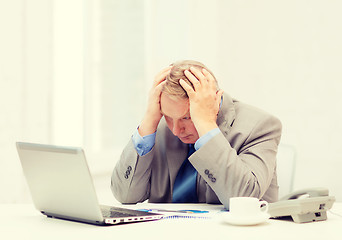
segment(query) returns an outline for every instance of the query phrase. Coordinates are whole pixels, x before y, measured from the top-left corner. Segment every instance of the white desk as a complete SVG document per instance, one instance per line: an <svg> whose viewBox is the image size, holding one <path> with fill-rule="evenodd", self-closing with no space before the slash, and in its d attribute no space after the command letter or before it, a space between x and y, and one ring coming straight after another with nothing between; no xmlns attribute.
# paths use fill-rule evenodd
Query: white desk
<svg viewBox="0 0 342 240"><path fill-rule="evenodd" d="M147 239L180 239L204 239L208 240L213 239L285 239L318 239L323 240L338 239L342 239L342 203L335 203L328 215L328 221L299 224L289 221L269 219L266 223L254 226L233 226L217 218L207 220L197 219L179 219L175 220L171 219L121 225L107 226L103 227L62 220L48 218L42 215L31 204L4 204L0 205L0 240L9 239L58 239L62 240L71 239L75 240L80 239L97 239L101 240L108 239L134 239L138 240ZM201 204L195 205L180 205L173 204L169 205L161 205L165 209L187 209L218 210L222 209L222 206ZM155 208L159 206L154 205L150 208ZM138 208L133 206L130 208Z"/></svg>

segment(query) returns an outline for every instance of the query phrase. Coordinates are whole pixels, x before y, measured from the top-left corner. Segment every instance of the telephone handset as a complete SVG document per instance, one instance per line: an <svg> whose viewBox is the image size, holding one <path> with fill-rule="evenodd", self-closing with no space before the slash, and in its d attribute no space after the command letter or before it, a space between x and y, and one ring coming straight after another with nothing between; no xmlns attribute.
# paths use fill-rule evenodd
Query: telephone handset
<svg viewBox="0 0 342 240"><path fill-rule="evenodd" d="M330 209L335 201L335 197L329 195L329 190L325 188L310 188L296 191L281 198L278 202L270 203L269 202L268 211L272 218L279 218L289 216L291 216L294 222L299 223L318 221L327 220L327 215L326 211Z"/></svg>
<svg viewBox="0 0 342 240"><path fill-rule="evenodd" d="M304 198L309 197L313 197L328 196L329 194L329 190L326 188L320 188L316 187L318 188L311 188L299 190L291 193L281 198L280 201L287 200Z"/></svg>

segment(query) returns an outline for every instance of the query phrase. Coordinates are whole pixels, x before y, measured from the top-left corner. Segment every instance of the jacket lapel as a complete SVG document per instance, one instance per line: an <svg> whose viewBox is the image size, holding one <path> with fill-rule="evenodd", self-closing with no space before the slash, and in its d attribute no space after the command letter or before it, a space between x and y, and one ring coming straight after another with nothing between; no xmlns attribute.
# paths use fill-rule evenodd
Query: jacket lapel
<svg viewBox="0 0 342 240"><path fill-rule="evenodd" d="M221 106L217 119L217 124L224 135L227 136L229 131L231 128L234 122L235 118L235 109L233 100L228 94L224 93L223 96L222 106Z"/></svg>

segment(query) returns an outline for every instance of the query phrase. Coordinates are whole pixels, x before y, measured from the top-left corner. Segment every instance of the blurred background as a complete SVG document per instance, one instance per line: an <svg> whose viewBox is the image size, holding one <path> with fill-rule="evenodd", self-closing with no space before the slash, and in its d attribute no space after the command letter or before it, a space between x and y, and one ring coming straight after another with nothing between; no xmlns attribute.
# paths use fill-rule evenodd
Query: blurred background
<svg viewBox="0 0 342 240"><path fill-rule="evenodd" d="M80 146L84 148L101 202L108 203L115 201L110 191L110 175L122 149L139 123L146 105L147 93L157 72L174 61L188 59L201 61L216 74L220 87L234 98L266 110L281 119L283 126L282 144L293 146L296 151L296 165L294 171L294 189L313 187L327 187L338 201L342 201L342 183L341 179L342 161L341 149L342 121L341 103L342 99L342 2L338 0L289 0L285 1L263 0L172 0L10 0L0 0L0 203L27 203L31 201L15 147L15 141L24 141L71 146Z"/></svg>

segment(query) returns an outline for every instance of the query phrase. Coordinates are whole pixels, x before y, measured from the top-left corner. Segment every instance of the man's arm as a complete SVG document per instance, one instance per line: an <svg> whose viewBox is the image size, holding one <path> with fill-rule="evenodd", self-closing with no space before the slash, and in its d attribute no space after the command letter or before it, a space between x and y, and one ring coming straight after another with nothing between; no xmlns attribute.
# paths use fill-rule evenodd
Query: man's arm
<svg viewBox="0 0 342 240"><path fill-rule="evenodd" d="M114 169L112 174L111 183L111 188L113 193L115 197L119 202L128 204L132 203L142 202L149 198L150 183L151 167L152 160L154 153L153 149L149 152L143 156L139 155L136 150L132 138L124 149L121 156Z"/></svg>
<svg viewBox="0 0 342 240"><path fill-rule="evenodd" d="M149 96L148 102L147 109L138 130L140 135L144 137L144 136L152 134L156 132L159 123L162 117L161 109L160 104L160 98L162 89L165 83L165 79L166 77L170 72L172 67L170 66L169 66L157 74L154 80L153 85L150 91Z"/></svg>
<svg viewBox="0 0 342 240"><path fill-rule="evenodd" d="M154 153L153 148L156 131L162 116L160 109L160 99L161 91L165 82L165 78L170 71L172 67L167 67L157 74L155 78L149 94L148 104L142 121L136 133L126 146L112 173L111 186L112 191L116 199L122 203L135 203L144 201L149 197L150 185L151 165Z"/></svg>
<svg viewBox="0 0 342 240"><path fill-rule="evenodd" d="M229 197L246 196L262 198L269 187L275 172L277 150L281 134L281 124L279 120L269 115L267 115L264 119L260 120L250 132L250 134L238 139L241 134L232 129L230 134L237 138L234 140L230 139L231 144L222 133L216 135L191 156L189 160L225 206L229 209ZM233 144L239 146L238 151L233 148Z"/></svg>
<svg viewBox="0 0 342 240"><path fill-rule="evenodd" d="M150 152L153 147L155 144L156 132L153 133L145 136L143 138L139 133L138 128L134 133L132 137L132 139L135 149L139 155L139 156L143 156Z"/></svg>

